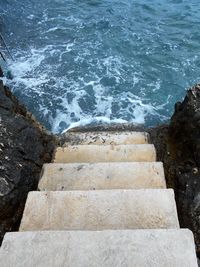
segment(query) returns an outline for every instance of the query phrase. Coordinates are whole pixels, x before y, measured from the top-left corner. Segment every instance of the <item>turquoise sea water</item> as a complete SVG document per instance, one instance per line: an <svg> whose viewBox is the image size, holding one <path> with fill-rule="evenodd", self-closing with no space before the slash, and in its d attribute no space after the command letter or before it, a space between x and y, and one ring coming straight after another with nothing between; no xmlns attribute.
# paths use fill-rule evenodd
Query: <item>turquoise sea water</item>
<svg viewBox="0 0 200 267"><path fill-rule="evenodd" d="M195 0L151 0L142 0L138 1L126 0L45 0L41 1L33 0L0 0L0 10L1 14L0 29L16 61L9 60L9 68L13 75L13 79L6 82L34 115L50 130L54 132L61 132L74 123L84 124L98 121L113 122L132 122L153 125L168 120L173 111L175 102L182 99L185 94L185 89L200 81L200 2Z"/></svg>

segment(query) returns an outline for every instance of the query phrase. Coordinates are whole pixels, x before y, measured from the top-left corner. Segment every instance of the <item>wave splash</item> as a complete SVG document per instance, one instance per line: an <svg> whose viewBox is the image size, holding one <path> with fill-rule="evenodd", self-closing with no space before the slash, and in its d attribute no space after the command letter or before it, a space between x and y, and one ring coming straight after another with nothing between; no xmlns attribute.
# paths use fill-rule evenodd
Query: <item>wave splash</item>
<svg viewBox="0 0 200 267"><path fill-rule="evenodd" d="M64 53L70 53L73 48L73 44L68 44L64 48L65 52L60 52L61 48L56 47L49 45L41 49L31 48L28 54L23 55L18 52L16 61L9 64L9 68L13 76L12 80L6 80L7 84L13 88L15 92L24 102L29 103L29 107L33 113L40 117L38 119L48 126L53 133L58 133L75 125L81 125L92 124L97 121L106 123L117 122L119 123L130 122L138 124L144 124L146 117L150 115L160 117L158 110L164 108L161 106L153 107L149 102L149 100L135 95L129 90L128 91L116 90L116 86L121 86L123 77L123 64L119 58L115 57L108 57L98 61L99 69L104 68L106 74L101 76L96 73L94 68L90 76L77 76L74 78L73 74L76 70L69 69L67 75L59 76L55 76L54 69L54 65L47 64L46 61L54 58L55 54L58 52L60 59ZM136 72L133 77L133 86L140 82ZM76 56L75 61L82 61L84 57ZM61 68L63 64L62 59L56 68Z"/></svg>

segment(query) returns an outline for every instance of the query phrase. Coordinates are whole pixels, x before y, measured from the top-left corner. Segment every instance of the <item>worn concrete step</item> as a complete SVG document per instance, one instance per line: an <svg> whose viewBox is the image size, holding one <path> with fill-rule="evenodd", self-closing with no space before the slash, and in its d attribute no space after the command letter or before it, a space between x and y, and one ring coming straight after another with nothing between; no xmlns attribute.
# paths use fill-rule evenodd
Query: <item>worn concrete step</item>
<svg viewBox="0 0 200 267"><path fill-rule="evenodd" d="M64 164L60 163L44 164L43 169L42 176L39 183L38 187L40 191L48 191L81 190L88 190L117 189L125 189L160 188L166 188L165 176L164 175L163 164L160 162L113 162L111 163L70 163Z"/></svg>
<svg viewBox="0 0 200 267"><path fill-rule="evenodd" d="M93 230L116 229L138 229L173 228L179 227L173 189L142 189L140 190L108 190L86 191L62 191L30 192L26 204L20 228L21 231L44 230Z"/></svg>
<svg viewBox="0 0 200 267"><path fill-rule="evenodd" d="M0 257L1 267L9 267L13 266L18 267L61 267L65 266L76 267L138 267L198 267L195 252L194 240L191 231L185 229L173 230L137 230L81 231L74 231L28 232L8 233L5 237L0 252Z"/></svg>
<svg viewBox="0 0 200 267"><path fill-rule="evenodd" d="M68 143L75 145L86 145L95 144L99 145L100 144L104 145L111 144L147 144L148 142L149 136L148 138L148 133L144 132L123 131L120 132L116 131L96 131L94 132L69 132L65 133L65 138Z"/></svg>
<svg viewBox="0 0 200 267"><path fill-rule="evenodd" d="M73 146L59 147L56 149L54 162L56 163L89 162L130 162L134 161L141 162L152 162L156 161L156 154L154 145L148 144L142 144L140 145L103 145L105 146L99 145L83 145Z"/></svg>

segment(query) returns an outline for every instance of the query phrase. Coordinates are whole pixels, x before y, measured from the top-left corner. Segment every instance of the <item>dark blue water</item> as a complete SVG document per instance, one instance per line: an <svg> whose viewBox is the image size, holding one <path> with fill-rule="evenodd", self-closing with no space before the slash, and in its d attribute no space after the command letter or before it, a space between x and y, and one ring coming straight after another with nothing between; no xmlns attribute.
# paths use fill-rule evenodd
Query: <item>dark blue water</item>
<svg viewBox="0 0 200 267"><path fill-rule="evenodd" d="M61 132L75 122L82 124L88 123L94 120L143 123L147 125L154 125L168 119L172 113L175 101L182 99L185 94L185 89L200 80L200 2L195 0L142 0L138 1L124 0L45 0L41 1L33 0L0 0L1 20L1 30L14 57L16 62L9 61L9 68L14 76L13 80L6 81L14 92L46 127L54 132Z"/></svg>

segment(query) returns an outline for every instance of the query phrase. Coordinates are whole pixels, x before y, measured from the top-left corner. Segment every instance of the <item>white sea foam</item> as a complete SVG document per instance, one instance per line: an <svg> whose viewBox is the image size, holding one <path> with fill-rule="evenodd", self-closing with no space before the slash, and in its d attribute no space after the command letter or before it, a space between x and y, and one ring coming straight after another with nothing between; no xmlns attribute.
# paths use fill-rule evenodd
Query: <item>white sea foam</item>
<svg viewBox="0 0 200 267"><path fill-rule="evenodd" d="M80 41L73 38L61 43L57 42L42 46L38 48L32 47L27 53L19 52L16 55L16 61L10 64L10 69L13 75L13 80L7 82L16 90L22 90L25 101L32 103L32 111L36 113L43 123L48 124L52 132L58 133L76 126L80 126L98 123L120 123L131 122L137 124L145 124L147 116L160 117L159 110L164 108L152 103L146 96L145 88L140 88L141 81L144 79L142 71L138 68L136 63L124 58L118 54L114 55L106 52L100 56L96 53L102 46L101 40L86 40L82 41L83 36L80 36ZM53 40L52 37L58 30L67 31L68 28L62 25L51 26L40 29L47 40ZM154 91L159 91L161 80L146 85ZM47 11L44 11L41 23L45 24L51 21ZM65 18L67 22L80 23L75 17L72 16ZM57 21L64 20L60 16Z"/></svg>
<svg viewBox="0 0 200 267"><path fill-rule="evenodd" d="M43 53L44 51L44 49L41 50L43 51L37 52L39 51L33 48L30 51L30 56L26 55L27 56L21 56L20 59L15 61L10 64L10 69L15 76L16 77L22 77L29 73L31 74L34 69L40 66L41 62L43 61L45 57Z"/></svg>
<svg viewBox="0 0 200 267"><path fill-rule="evenodd" d="M38 97L37 100L38 109L42 114L42 118L50 123L52 132L57 133L71 128L76 126L80 126L97 123L118 123L131 122L137 124L144 124L146 117L150 114L159 117L158 110L164 107L153 107L148 99L143 98L128 91L121 91L116 94L112 94L112 86L104 86L101 82L102 77L92 71L93 79L87 79L83 76L75 80L71 75L76 70L69 69L66 75L58 77L51 76L53 72L53 67L49 64L42 68L47 56L52 58L58 53L61 66L62 66L62 56L73 49L74 43L69 43L58 46L49 45L39 49L31 48L29 54L25 56L21 55L18 60L10 65L10 69L14 77L10 84L15 84L15 88L22 88L25 95L32 94L34 91ZM111 56L98 60L98 68L105 72L106 77L115 78L115 83L120 85L124 81L124 64L120 57L115 57ZM141 73L135 72L132 76L132 86L137 85L140 81ZM82 62L86 54L77 56L77 61ZM159 90L159 82L148 86L154 86L155 90ZM87 90L88 87L92 88L93 96ZM93 62L91 62L91 70L93 70ZM86 101L83 107L81 101ZM89 98L92 102L89 106ZM52 96L49 90L53 93Z"/></svg>

